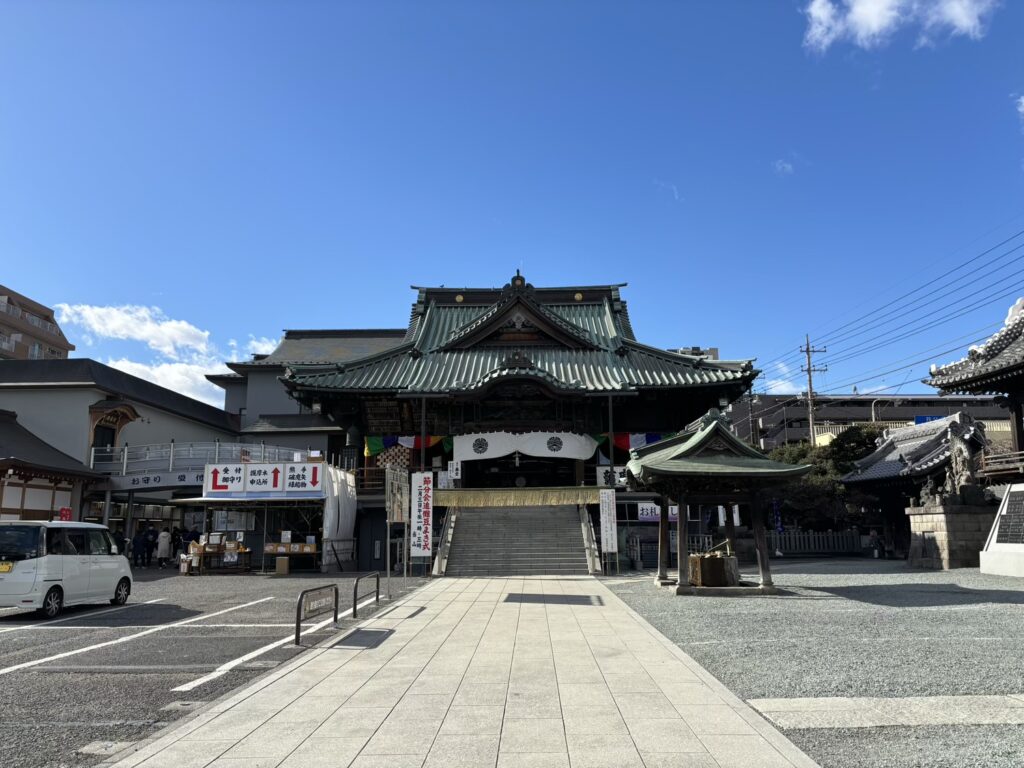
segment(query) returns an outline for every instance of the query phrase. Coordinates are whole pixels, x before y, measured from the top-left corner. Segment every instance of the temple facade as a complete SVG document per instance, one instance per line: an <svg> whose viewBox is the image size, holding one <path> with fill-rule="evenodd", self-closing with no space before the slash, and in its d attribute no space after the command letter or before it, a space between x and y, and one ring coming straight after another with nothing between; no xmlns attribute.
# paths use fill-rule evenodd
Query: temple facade
<svg viewBox="0 0 1024 768"><path fill-rule="evenodd" d="M376 508L383 512L383 473L386 466L433 472L439 491L465 492L460 503L510 507L581 506L597 500L579 490L620 484L619 517L637 519L637 503L624 488L629 451L677 432L710 410L724 408L747 391L758 373L750 360L717 360L702 354L684 354L644 344L635 335L620 285L535 287L517 272L502 288L418 287L405 337L389 349L340 363L288 366L281 380L303 409L327 419L346 433L345 463L360 475L361 541L378 535L369 531ZM373 496L375 472L381 496Z"/></svg>
<svg viewBox="0 0 1024 768"><path fill-rule="evenodd" d="M293 397L314 412L323 414L364 444L364 466L375 466L378 455L394 446L412 448L413 466L442 466L458 452L463 460L461 487L543 487L594 484L598 475L586 468L604 459L625 464L630 448L678 430L712 408L723 408L746 391L757 374L750 360L722 361L672 352L640 343L634 334L620 285L535 288L517 273L502 289L419 288L404 340L388 350L344 363L290 367L283 378ZM553 437L534 446L508 436L542 432ZM461 451L461 436L495 435L469 440L470 452Z"/></svg>

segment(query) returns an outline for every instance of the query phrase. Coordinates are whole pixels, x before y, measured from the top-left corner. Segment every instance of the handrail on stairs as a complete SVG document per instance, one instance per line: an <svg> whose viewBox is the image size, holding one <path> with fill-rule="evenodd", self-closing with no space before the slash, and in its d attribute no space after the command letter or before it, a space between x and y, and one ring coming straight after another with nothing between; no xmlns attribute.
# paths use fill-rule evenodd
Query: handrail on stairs
<svg viewBox="0 0 1024 768"><path fill-rule="evenodd" d="M590 574L597 574L601 573L601 561L597 546L591 518L586 506L584 505L578 505L581 526L583 534L588 567Z"/></svg>
<svg viewBox="0 0 1024 768"><path fill-rule="evenodd" d="M432 571L432 575L437 576L444 576L446 571L450 546L454 531L455 522L458 511L458 507L450 507L447 513L439 542L438 552L433 565Z"/></svg>

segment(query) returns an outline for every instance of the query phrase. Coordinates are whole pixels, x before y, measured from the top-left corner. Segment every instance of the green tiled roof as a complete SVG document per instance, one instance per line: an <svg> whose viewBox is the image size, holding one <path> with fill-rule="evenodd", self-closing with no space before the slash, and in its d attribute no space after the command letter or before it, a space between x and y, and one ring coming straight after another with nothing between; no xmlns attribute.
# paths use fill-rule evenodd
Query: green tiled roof
<svg viewBox="0 0 1024 768"><path fill-rule="evenodd" d="M293 366L285 381L296 389L426 393L471 392L502 378L525 377L537 379L556 389L571 392L613 392L644 388L670 388L732 385L746 387L757 374L750 361L715 361L645 346L635 340L616 286L558 289L506 288L502 289L465 289L465 296L454 289L421 289L404 343L380 353L333 366ZM548 326L552 335L549 343L515 346L487 342L492 325L503 323L515 305ZM574 302L573 295L586 297Z"/></svg>
<svg viewBox="0 0 1024 768"><path fill-rule="evenodd" d="M738 439L731 431L725 418L713 410L675 436L631 451L631 458L627 466L628 472L643 486L663 478L708 477L762 479L781 479L800 476L810 471L810 465L793 465L772 460L751 446Z"/></svg>

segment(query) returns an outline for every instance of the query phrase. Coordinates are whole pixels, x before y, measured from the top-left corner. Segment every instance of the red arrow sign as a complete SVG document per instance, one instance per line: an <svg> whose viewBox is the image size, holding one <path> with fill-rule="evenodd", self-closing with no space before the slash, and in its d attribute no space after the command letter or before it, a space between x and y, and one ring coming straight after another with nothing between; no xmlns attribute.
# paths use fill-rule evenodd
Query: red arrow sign
<svg viewBox="0 0 1024 768"><path fill-rule="evenodd" d="M310 483L311 486L316 487L318 483L318 467L314 466L312 469L312 475Z"/></svg>
<svg viewBox="0 0 1024 768"><path fill-rule="evenodd" d="M224 491L229 489L228 484L218 485L219 472L216 468L212 470L212 477L211 490L216 491Z"/></svg>
<svg viewBox="0 0 1024 768"><path fill-rule="evenodd" d="M273 481L272 488L279 488L279 481L280 471L278 468L274 468L271 474L272 474Z"/></svg>

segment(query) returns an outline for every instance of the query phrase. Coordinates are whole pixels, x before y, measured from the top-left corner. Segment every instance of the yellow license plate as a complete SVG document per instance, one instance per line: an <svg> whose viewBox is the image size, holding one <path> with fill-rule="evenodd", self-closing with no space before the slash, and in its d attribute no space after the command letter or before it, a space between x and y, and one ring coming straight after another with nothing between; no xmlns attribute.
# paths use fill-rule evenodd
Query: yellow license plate
<svg viewBox="0 0 1024 768"><path fill-rule="evenodd" d="M0 562L0 573L10 573L13 569L13 562Z"/></svg>

